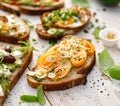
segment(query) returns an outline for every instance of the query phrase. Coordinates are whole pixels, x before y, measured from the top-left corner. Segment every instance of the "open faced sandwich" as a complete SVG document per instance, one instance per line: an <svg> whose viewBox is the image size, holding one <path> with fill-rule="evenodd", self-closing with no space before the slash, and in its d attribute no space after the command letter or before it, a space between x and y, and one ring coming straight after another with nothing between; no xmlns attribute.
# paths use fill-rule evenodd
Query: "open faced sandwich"
<svg viewBox="0 0 120 106"><path fill-rule="evenodd" d="M15 85L19 79L22 75L25 70L30 62L32 58L32 49L33 48L29 47L29 44L24 42L23 44L26 44L22 46L10 45L8 46L7 44L1 43L0 44L1 45L0 50L0 106L2 106L2 105L7 97L9 93L9 92Z"/></svg>
<svg viewBox="0 0 120 106"><path fill-rule="evenodd" d="M41 17L41 23L37 24L36 31L38 34L40 38L46 39L48 40L53 39L57 39L65 35L75 34L79 31L85 26L86 26L89 21L91 17L90 11L88 9L74 6L70 9L61 9L55 10L51 12L47 12L42 15L41 15L40 19Z"/></svg>
<svg viewBox="0 0 120 106"><path fill-rule="evenodd" d="M21 40L24 41L28 40L30 32L30 28L29 28L28 24L18 17L18 16L10 14L6 14L8 15L0 15L0 41L11 43L16 43Z"/></svg>
<svg viewBox="0 0 120 106"><path fill-rule="evenodd" d="M63 40L58 44L57 44L49 49L48 50L47 52L40 56L39 57L37 61L36 65L33 69L33 71L28 71L27 76L27 78L29 85L35 88L36 88L40 85L43 85L44 90L62 90L70 88L74 86L80 85L86 83L86 79L87 75L92 69L95 63L95 48L93 44L86 40L82 38L74 36L67 36L63 38Z"/></svg>
<svg viewBox="0 0 120 106"><path fill-rule="evenodd" d="M34 15L38 15L43 13L44 12L49 11L60 8L64 6L64 0L1 0L0 4L0 8L3 10L14 13L18 15L21 13L19 12L25 13L23 14Z"/></svg>

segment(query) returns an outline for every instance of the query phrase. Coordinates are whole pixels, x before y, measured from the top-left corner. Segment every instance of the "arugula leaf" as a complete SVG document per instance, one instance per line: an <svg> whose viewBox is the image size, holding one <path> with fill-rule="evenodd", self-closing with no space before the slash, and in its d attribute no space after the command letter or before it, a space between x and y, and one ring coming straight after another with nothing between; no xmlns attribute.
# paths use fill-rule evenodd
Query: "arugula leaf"
<svg viewBox="0 0 120 106"><path fill-rule="evenodd" d="M94 31L93 34L96 39L100 39L99 34L101 30L102 29L98 26L97 26Z"/></svg>
<svg viewBox="0 0 120 106"><path fill-rule="evenodd" d="M42 105L43 105L47 102L46 101L44 96L43 87L41 84L37 89L37 94L38 102Z"/></svg>
<svg viewBox="0 0 120 106"><path fill-rule="evenodd" d="M20 98L21 101L26 102L38 102L38 100L36 96L30 95L22 95Z"/></svg>
<svg viewBox="0 0 120 106"><path fill-rule="evenodd" d="M106 70L111 67L115 64L114 61L106 49L104 50L100 53L98 54L99 58L99 60L100 66L102 70Z"/></svg>
<svg viewBox="0 0 120 106"><path fill-rule="evenodd" d="M109 68L105 71L111 78L118 80L120 80L120 66L113 66Z"/></svg>
<svg viewBox="0 0 120 106"><path fill-rule="evenodd" d="M72 3L75 5L80 5L84 7L89 7L89 3L88 0L72 0Z"/></svg>

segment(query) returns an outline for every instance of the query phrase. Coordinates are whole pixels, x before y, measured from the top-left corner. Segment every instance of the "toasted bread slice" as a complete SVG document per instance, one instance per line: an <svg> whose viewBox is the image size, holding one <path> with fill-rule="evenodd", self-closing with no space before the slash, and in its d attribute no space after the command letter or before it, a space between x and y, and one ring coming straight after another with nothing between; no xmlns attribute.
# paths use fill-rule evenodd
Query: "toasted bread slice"
<svg viewBox="0 0 120 106"><path fill-rule="evenodd" d="M51 6L48 2L46 6L46 3L39 5L37 5L33 6L28 4L30 3L26 4L26 1L22 1L22 3L20 3L20 0L18 1L13 1L15 2L14 6L13 4L11 4L4 2L4 0L1 1L3 2L0 2L0 7L2 10L17 14L18 15L20 15L20 12L25 14L32 15L39 15L43 13L44 12L51 11L56 9L61 8L64 6L64 0L54 1L50 1L52 2L56 2L56 5ZM31 2L30 0L29 2ZM33 0L32 2L34 2ZM39 0L38 2L40 2ZM58 2L60 3L57 3Z"/></svg>
<svg viewBox="0 0 120 106"><path fill-rule="evenodd" d="M0 20L2 27L0 29L0 41L6 42L9 43L15 43L15 44L19 42L17 41L24 41L28 40L30 32L30 28L28 24L18 17L18 16L10 14L5 15L4 16L2 15L0 16Z"/></svg>
<svg viewBox="0 0 120 106"><path fill-rule="evenodd" d="M55 90L63 90L74 87L74 86L86 84L87 80L87 78L86 80L88 74L92 69L94 67L95 61L95 50L94 53L91 54L87 56L87 60L86 61L82 66L78 67L76 67L72 66L72 67L66 76L65 76L61 78L56 80L52 80L48 77L46 77L40 80L36 80L35 77L31 76L33 74L29 74L28 72L27 76L27 79L28 83L31 87L36 88L40 85L43 85L44 90L48 91ZM41 65L39 65L41 63L39 62L41 59L42 63L41 64L45 63L44 62L41 57L40 59L39 57L39 61L36 63L39 63L38 66L37 64L33 70L34 73L36 67L41 67ZM54 47L55 50L57 46L57 45L55 46L51 49L48 50L49 53L52 53ZM30 72L32 72L31 70ZM67 49L67 46L66 47ZM49 65L49 62L48 63Z"/></svg>
<svg viewBox="0 0 120 106"><path fill-rule="evenodd" d="M8 12L15 14L18 16L20 16L19 7L14 5L8 4L9 3L0 2L0 9L1 9Z"/></svg>
<svg viewBox="0 0 120 106"><path fill-rule="evenodd" d="M44 13L45 12L51 11L56 9L61 8L64 6L64 0L60 0L63 1L58 5L51 7L42 7L38 6L40 7L35 7L22 5L19 6L20 12L25 14L32 15L39 15Z"/></svg>
<svg viewBox="0 0 120 106"><path fill-rule="evenodd" d="M9 84L7 88L7 90L11 90L16 84L24 72L27 67L31 61L32 59L32 50L33 49L29 48L25 55L21 58L22 61L21 66L17 67L16 68L12 73L11 71L11 74L9 78L8 77L9 83ZM4 90L6 91L3 90L4 94L3 96L0 96L0 106L2 106L5 100L9 94L8 91ZM18 46L12 45L13 49L15 47L16 48L17 47L18 49Z"/></svg>
<svg viewBox="0 0 120 106"><path fill-rule="evenodd" d="M65 9L66 10L61 9L60 15L63 13L63 17L64 15L64 14L67 10L69 14L72 10L74 15L75 14L75 16L72 17L68 20L62 20L63 23L68 22L68 25L61 24L59 18L56 22L52 22L50 25L48 22L49 27L48 29L47 22L45 22L47 23L43 22L48 20L49 22L52 21L48 19L51 18L50 15L50 13L53 18L56 17L52 15L56 12L56 14L58 10L54 11L51 13L45 12L47 13L45 13L40 17L42 21L40 22L42 23L38 23L36 29L36 31L40 38L48 40L54 39L58 39L62 37L63 36L67 35L71 35L75 34L80 31L89 23L91 16L91 14L89 10L84 8L77 7L73 7L69 10ZM50 28L51 29L54 28L54 30L58 30L53 34L49 33ZM77 14L77 16L78 17L73 20L75 21L73 22L70 21L74 21L71 19L75 17L76 17ZM59 34L59 30L61 30L62 28L63 32ZM75 20L76 19L77 19L79 17L80 17L77 21L76 23ZM69 17L69 15L65 15L65 17ZM61 17L62 17L62 16L58 16ZM55 20L54 18L53 21ZM76 13L74 13L75 11ZM49 18L46 18L47 17Z"/></svg>

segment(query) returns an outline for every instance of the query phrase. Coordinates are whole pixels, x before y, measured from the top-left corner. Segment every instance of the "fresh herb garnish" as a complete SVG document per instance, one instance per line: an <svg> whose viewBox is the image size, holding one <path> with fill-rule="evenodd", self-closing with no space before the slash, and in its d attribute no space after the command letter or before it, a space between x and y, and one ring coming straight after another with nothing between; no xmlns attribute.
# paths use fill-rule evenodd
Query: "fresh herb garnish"
<svg viewBox="0 0 120 106"><path fill-rule="evenodd" d="M97 26L94 31L93 34L96 39L101 39L99 37L99 33L101 30L102 29L98 26Z"/></svg>
<svg viewBox="0 0 120 106"><path fill-rule="evenodd" d="M57 40L50 40L49 42L50 46L54 46L57 42Z"/></svg>
<svg viewBox="0 0 120 106"><path fill-rule="evenodd" d="M100 53L99 53L98 57L99 55L99 59L101 70L105 70L113 66L114 65L114 61L106 49L104 50Z"/></svg>
<svg viewBox="0 0 120 106"><path fill-rule="evenodd" d="M89 3L88 0L72 0L72 3L75 5L80 5L84 7L89 7Z"/></svg>
<svg viewBox="0 0 120 106"><path fill-rule="evenodd" d="M85 33L89 33L89 31L88 30L84 30Z"/></svg>
<svg viewBox="0 0 120 106"><path fill-rule="evenodd" d="M120 80L120 66L116 66L113 59L112 58L106 49L104 50L100 53L99 53L98 57L99 55L99 59L100 67L104 74L111 78L118 80Z"/></svg>
<svg viewBox="0 0 120 106"><path fill-rule="evenodd" d="M42 105L44 105L46 103L43 90L43 86L40 85L37 89L37 96L38 102Z"/></svg>
<svg viewBox="0 0 120 106"><path fill-rule="evenodd" d="M38 100L36 96L30 95L23 95L20 97L20 101L21 100L24 102L38 102Z"/></svg>
<svg viewBox="0 0 120 106"><path fill-rule="evenodd" d="M37 89L37 96L29 95L22 95L20 98L21 101L26 102L39 102L41 106L42 104L43 106L46 102L44 95L43 88L43 87L41 84Z"/></svg>

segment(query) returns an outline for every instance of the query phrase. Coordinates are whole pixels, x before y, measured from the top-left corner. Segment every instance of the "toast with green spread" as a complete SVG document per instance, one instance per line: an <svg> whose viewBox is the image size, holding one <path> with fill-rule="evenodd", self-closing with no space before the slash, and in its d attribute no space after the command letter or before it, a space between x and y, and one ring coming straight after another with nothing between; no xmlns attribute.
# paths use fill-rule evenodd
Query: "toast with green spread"
<svg viewBox="0 0 120 106"><path fill-rule="evenodd" d="M18 15L20 14L20 12L25 14L32 15L38 15L43 13L44 12L50 11L53 10L60 8L64 6L64 0L15 0L17 1L13 0L1 0L0 4L0 8L3 10L10 12L15 13Z"/></svg>
<svg viewBox="0 0 120 106"><path fill-rule="evenodd" d="M28 84L34 88L36 88L40 85L43 85L44 90L48 91L55 90L62 90L66 89L79 85L86 84L87 80L87 78L86 80L88 74L92 69L94 67L95 61L95 48L93 44L86 40L82 38L74 36L67 36L63 38L63 40L58 44L57 44L49 49L48 50L48 51L39 57L35 66L32 71L28 71L27 76L27 78Z"/></svg>
<svg viewBox="0 0 120 106"><path fill-rule="evenodd" d="M18 16L10 14L6 14L8 15L0 15L0 41L6 42L9 43L17 43L19 41L24 41L28 40L30 32L30 28L28 24L18 17Z"/></svg>
<svg viewBox="0 0 120 106"><path fill-rule="evenodd" d="M2 106L5 100L9 94L10 90L15 86L19 79L22 75L32 59L32 49L29 45L28 42L22 42L23 46L17 45L18 46L14 45L9 45L4 43L0 43L1 47L0 48L0 106Z"/></svg>
<svg viewBox="0 0 120 106"><path fill-rule="evenodd" d="M58 39L62 37L62 36L75 34L80 31L89 23L91 16L91 14L89 10L85 8L82 8L78 6L75 6L70 9L61 9L55 10L51 12L46 12L40 16L41 22L37 24L36 31L40 38L48 40L54 39Z"/></svg>

